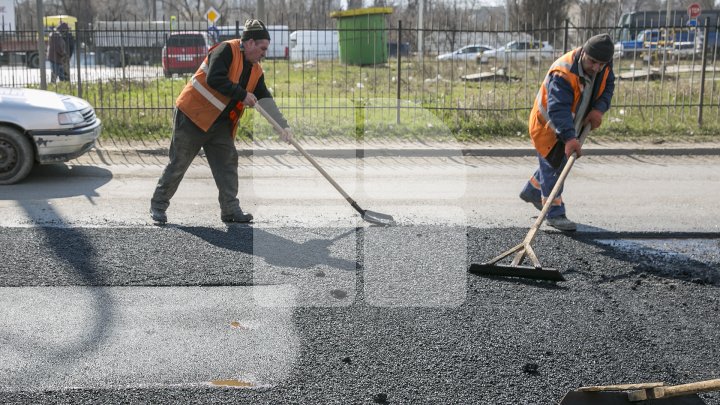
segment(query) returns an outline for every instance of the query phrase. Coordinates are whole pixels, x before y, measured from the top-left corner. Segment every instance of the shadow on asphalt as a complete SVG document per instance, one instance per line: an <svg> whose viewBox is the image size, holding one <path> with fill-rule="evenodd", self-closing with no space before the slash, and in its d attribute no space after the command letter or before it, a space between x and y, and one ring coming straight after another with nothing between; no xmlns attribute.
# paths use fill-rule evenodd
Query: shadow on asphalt
<svg viewBox="0 0 720 405"><path fill-rule="evenodd" d="M40 236L44 238L43 247L48 248L40 254L54 256L60 261L66 262L77 274L85 287L79 287L93 299L85 304L90 307L82 309L93 317L84 320L81 324L85 329L77 335L83 337L58 346L57 342L44 342L24 335L8 336L12 331L5 330L0 336L4 338L6 343L13 344L12 340L17 340L16 345L31 353L43 353L44 362L35 364L31 368L14 371L19 375L26 374L30 377L50 373L49 369L53 364L63 366L81 360L88 351L94 351L103 345L114 325L113 301L98 273L98 255L89 238L80 228L62 226L67 222L49 201L51 199L84 196L92 202L92 197L99 196L97 189L112 179L112 173L108 170L92 167L57 164L36 167L26 179L19 184L4 186L0 200L15 200L16 190L23 190L23 200L16 200L31 220L53 225L52 227L40 226L36 228ZM49 309L49 316L63 318L64 308L56 306ZM58 237L57 226L63 227L62 237ZM67 312L73 312L75 308L67 308Z"/></svg>
<svg viewBox="0 0 720 405"><path fill-rule="evenodd" d="M326 265L341 270L356 272L357 262L340 258L333 256L329 248L338 241L356 233L356 229L350 229L329 239L312 239L302 242L298 242L260 228L256 228L245 225L228 225L226 230L206 227L197 227L177 226L177 229L195 236L216 247L252 255L263 258L268 265L279 267L287 267L301 269L312 269L319 265ZM300 227L296 231L303 231Z"/></svg>
<svg viewBox="0 0 720 405"><path fill-rule="evenodd" d="M0 200L16 200L17 192L22 190L25 200L42 200L83 196L92 201L92 197L99 196L97 189L111 181L113 177L111 170L90 166L70 166L63 164L54 164L50 165L42 165L34 167L30 174L21 183L3 186Z"/></svg>
<svg viewBox="0 0 720 405"><path fill-rule="evenodd" d="M563 285L558 285L556 281L537 280L514 277L505 277L485 275L478 274L472 273L467 274L477 277L485 278L491 280L499 281L508 284L514 284L519 285L550 290L569 290L569 288Z"/></svg>
<svg viewBox="0 0 720 405"><path fill-rule="evenodd" d="M720 233L706 232L615 232L602 229L585 227L584 231L566 235L571 239L593 247L604 256L630 264L631 271L613 275L601 275L601 284L628 279L639 279L650 275L661 278L677 280L704 285L720 286L720 237ZM578 274L583 272L575 270ZM697 258L691 256L701 256Z"/></svg>

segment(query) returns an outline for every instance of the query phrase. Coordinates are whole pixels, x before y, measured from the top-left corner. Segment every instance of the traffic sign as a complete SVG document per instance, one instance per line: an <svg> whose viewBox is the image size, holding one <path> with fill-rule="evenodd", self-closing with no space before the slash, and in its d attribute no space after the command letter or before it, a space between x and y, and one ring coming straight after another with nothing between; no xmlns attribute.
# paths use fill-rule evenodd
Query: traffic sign
<svg viewBox="0 0 720 405"><path fill-rule="evenodd" d="M215 24L218 19L220 18L221 14L212 6L210 6L204 16L207 20L213 24Z"/></svg>
<svg viewBox="0 0 720 405"><path fill-rule="evenodd" d="M690 27L697 27L698 23L697 19L690 19L687 25Z"/></svg>
<svg viewBox="0 0 720 405"><path fill-rule="evenodd" d="M701 7L699 3L691 3L687 10L689 18L691 19L696 19L700 16L701 12Z"/></svg>

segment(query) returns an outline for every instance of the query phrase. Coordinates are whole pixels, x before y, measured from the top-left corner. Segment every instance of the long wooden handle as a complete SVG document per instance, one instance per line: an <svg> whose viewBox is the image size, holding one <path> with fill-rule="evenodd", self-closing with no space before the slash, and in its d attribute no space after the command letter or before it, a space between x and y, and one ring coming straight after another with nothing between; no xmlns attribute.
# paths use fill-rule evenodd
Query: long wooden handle
<svg viewBox="0 0 720 405"><path fill-rule="evenodd" d="M359 213L364 214L364 211L345 191L309 154L290 136L288 140L325 178ZM256 103L254 107L271 125L280 135L286 131L284 130L268 112L261 107L259 103Z"/></svg>
<svg viewBox="0 0 720 405"><path fill-rule="evenodd" d="M673 386L663 386L646 389L642 389L628 393L628 400L631 402L635 402L644 401L650 399L657 399L666 398L712 391L720 390L720 379L712 379L714 380L709 380Z"/></svg>
<svg viewBox="0 0 720 405"><path fill-rule="evenodd" d="M618 385L593 386L581 387L575 391L582 392L591 392L614 391L621 391L634 390L647 389L661 387L665 384L662 382L654 382L652 383L624 384Z"/></svg>
<svg viewBox="0 0 720 405"><path fill-rule="evenodd" d="M535 222L528 233L523 243L526 244L531 244L539 228L544 221L553 201L563 186L564 182L577 158L576 154L572 154L568 159L558 179ZM580 144L582 145L591 128L590 124L586 124L582 130L579 139Z"/></svg>
<svg viewBox="0 0 720 405"><path fill-rule="evenodd" d="M664 391L664 397L668 397L691 394L720 390L720 379L712 379L714 380L709 380L679 385L663 387L662 391Z"/></svg>

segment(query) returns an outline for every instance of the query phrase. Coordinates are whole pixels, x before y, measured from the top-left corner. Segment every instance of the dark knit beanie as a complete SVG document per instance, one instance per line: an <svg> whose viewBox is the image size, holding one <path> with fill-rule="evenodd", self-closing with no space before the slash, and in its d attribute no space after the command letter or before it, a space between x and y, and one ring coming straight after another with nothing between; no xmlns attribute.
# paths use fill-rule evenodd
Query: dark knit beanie
<svg viewBox="0 0 720 405"><path fill-rule="evenodd" d="M611 61L614 53L614 45L609 35L607 34L601 34L594 36L587 40L583 47L584 52L598 61L606 63Z"/></svg>
<svg viewBox="0 0 720 405"><path fill-rule="evenodd" d="M245 23L243 32L242 37L242 42L250 39L259 40L265 39L270 41L270 36L268 31L265 25L262 21L255 19L248 19Z"/></svg>

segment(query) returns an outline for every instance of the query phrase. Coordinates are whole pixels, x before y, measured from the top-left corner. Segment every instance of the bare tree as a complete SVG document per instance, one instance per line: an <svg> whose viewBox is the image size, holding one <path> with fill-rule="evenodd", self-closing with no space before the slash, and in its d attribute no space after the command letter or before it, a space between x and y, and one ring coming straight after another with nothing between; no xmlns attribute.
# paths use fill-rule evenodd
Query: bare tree
<svg viewBox="0 0 720 405"><path fill-rule="evenodd" d="M363 4L363 1L361 0L347 0L348 8L349 9L351 9L362 8Z"/></svg>
<svg viewBox="0 0 720 405"><path fill-rule="evenodd" d="M578 3L581 19L581 24L586 27L596 27L600 30L606 31L608 27L612 27L617 20L617 14L615 5L604 0L580 0Z"/></svg>
<svg viewBox="0 0 720 405"><path fill-rule="evenodd" d="M558 28L563 26L564 21L567 17L567 13L571 0L547 0L543 1L529 0L506 0L509 14L516 17L510 23L510 29L521 31L536 36L542 36L552 43L555 43L560 31L552 29Z"/></svg>
<svg viewBox="0 0 720 405"><path fill-rule="evenodd" d="M92 1L88 0L62 0L62 6L64 10L64 14L75 16L78 20L78 24L82 25L94 21L95 17L95 13Z"/></svg>

